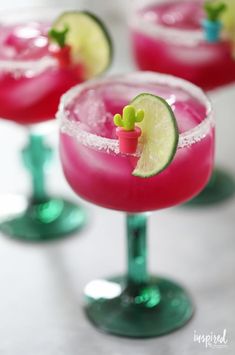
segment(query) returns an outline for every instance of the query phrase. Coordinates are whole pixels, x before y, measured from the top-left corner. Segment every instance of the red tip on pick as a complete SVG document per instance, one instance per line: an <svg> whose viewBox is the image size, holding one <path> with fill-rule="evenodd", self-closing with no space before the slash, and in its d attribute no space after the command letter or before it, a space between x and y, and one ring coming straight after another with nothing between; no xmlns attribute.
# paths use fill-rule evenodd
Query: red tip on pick
<svg viewBox="0 0 235 355"><path fill-rule="evenodd" d="M65 47L59 48L61 47L56 47L52 46L50 49L50 54L51 52L52 56L58 60L59 64L62 68L70 66L71 62L71 47L68 45L63 46Z"/></svg>

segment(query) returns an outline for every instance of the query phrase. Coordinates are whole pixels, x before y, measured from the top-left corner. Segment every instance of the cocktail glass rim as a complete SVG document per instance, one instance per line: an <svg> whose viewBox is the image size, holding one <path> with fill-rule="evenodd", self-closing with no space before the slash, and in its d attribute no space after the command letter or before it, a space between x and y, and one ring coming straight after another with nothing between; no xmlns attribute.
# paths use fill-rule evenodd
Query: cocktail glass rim
<svg viewBox="0 0 235 355"><path fill-rule="evenodd" d="M94 88L98 86L114 83L127 84L144 84L148 83L155 84L153 83L160 84L183 89L204 104L206 111L206 116L198 125L193 128L181 133L179 138L178 149L190 146L206 137L210 130L215 125L212 107L210 101L205 93L197 86L185 80L169 75L152 72L136 71L136 72L112 75L108 77L91 80L75 86L62 96L56 117L59 122L61 132L70 135L84 145L98 150L102 150L107 152L111 152L115 154L119 154L119 144L117 139L106 138L90 132L86 131L78 121L72 120L71 121L67 106L85 90Z"/></svg>
<svg viewBox="0 0 235 355"><path fill-rule="evenodd" d="M160 24L156 22L152 22L143 17L143 16L138 9L143 8L147 6L142 4L142 6L138 6L136 9L131 12L132 14L129 19L129 26L134 29L136 29L140 32L154 38L158 38L169 41L172 43L178 43L187 46L192 47L197 45L204 40L204 34L202 29L184 29L169 27ZM156 3L156 1L152 0L147 5L148 6L152 4ZM157 4L165 3L165 0L160 0ZM172 0L167 1L174 3L174 1Z"/></svg>

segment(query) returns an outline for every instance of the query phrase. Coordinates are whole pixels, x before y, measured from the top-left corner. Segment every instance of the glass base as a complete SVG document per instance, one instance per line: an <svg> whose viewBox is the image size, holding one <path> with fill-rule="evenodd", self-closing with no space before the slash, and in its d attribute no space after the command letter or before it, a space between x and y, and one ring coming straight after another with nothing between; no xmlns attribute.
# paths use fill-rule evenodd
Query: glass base
<svg viewBox="0 0 235 355"><path fill-rule="evenodd" d="M235 192L235 182L233 178L227 173L221 170L217 169L213 173L212 177L208 184L200 194L185 204L187 206L198 206L209 205L218 203L223 202L229 198L231 198Z"/></svg>
<svg viewBox="0 0 235 355"><path fill-rule="evenodd" d="M20 240L32 242L47 241L63 237L83 227L86 221L86 215L83 208L63 199L49 199L42 203L30 203L24 212L8 219L0 224L0 231L9 236Z"/></svg>
<svg viewBox="0 0 235 355"><path fill-rule="evenodd" d="M130 297L130 290L124 289L125 281L125 277L116 277L106 281L104 280L96 280L91 282L86 286L85 291L86 301L87 301L85 310L88 317L95 326L106 332L121 336L141 338L150 337L154 337L169 333L185 325L193 315L193 306L190 298L186 291L178 285L168 280L160 278L152 278L148 285L145 285L138 294Z"/></svg>

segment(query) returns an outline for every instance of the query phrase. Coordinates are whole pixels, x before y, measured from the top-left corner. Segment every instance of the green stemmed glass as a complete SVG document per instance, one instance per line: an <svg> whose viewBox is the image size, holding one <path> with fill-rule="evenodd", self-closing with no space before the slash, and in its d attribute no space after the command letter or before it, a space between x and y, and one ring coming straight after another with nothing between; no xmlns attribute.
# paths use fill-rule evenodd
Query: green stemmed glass
<svg viewBox="0 0 235 355"><path fill-rule="evenodd" d="M209 1L205 11L203 6L206 2L194 0L189 1L181 0L147 0L143 1L133 0L134 5L129 20L130 35L133 57L138 68L142 70L149 70L174 75L190 81L199 86L210 94L215 90L220 90L225 86L235 82L235 63L232 49L233 45L229 31L221 36L210 39L210 35L216 35L216 25L222 28L220 21L222 16L227 18L226 30L233 31L234 24L233 14L234 10L232 1L220 1L228 6L223 14L223 4L219 11L215 11L214 2ZM199 195L194 198L185 205L189 207L206 207L215 204L224 202L235 195L235 177L229 172L217 166L213 173L212 178ZM204 25L211 29L211 33L204 30ZM209 19L214 18L214 22Z"/></svg>
<svg viewBox="0 0 235 355"><path fill-rule="evenodd" d="M60 125L60 152L63 169L68 182L76 193L87 200L103 207L126 212L128 269L126 275L111 277L106 280L94 280L85 287L85 312L93 324L104 331L121 336L136 337L152 337L168 333L186 324L192 316L194 308L189 294L178 284L170 280L149 275L147 268L147 250L146 246L147 228L147 212L180 204L197 194L206 184L212 171L214 154L214 124L210 102L200 89L186 81L170 76L148 72L137 72L131 74L121 75L78 85L63 96L58 114ZM180 136L176 154L170 165L158 175L142 178L132 175L140 154L124 154L120 153L113 122L113 114L122 112L123 107L129 103L134 97L143 92L161 96L166 99L174 111L180 131ZM77 174L82 170L84 174Z"/></svg>
<svg viewBox="0 0 235 355"><path fill-rule="evenodd" d="M5 234L18 239L30 241L45 241L59 238L71 233L81 228L86 221L86 214L83 208L61 197L50 197L46 191L45 182L47 165L50 163L53 153L52 149L44 143L44 137L39 134L30 132L28 145L22 151L22 156L25 166L28 170L31 177L32 193L26 208L22 213L14 215L1 222L0 227L1 231Z"/></svg>
<svg viewBox="0 0 235 355"><path fill-rule="evenodd" d="M230 198L232 198L235 192L235 181L233 177L228 173L220 168L216 167L213 172L211 180L209 182L201 193L193 199L185 204L185 206L196 207L211 205L218 203L221 203L225 201Z"/></svg>
<svg viewBox="0 0 235 355"><path fill-rule="evenodd" d="M166 334L184 325L192 316L194 309L193 304L189 295L183 288L176 283L163 278L150 276L147 269L146 227L147 217L145 214L134 214L132 215L127 215L126 221L127 231L127 243L128 263L127 274L123 276L111 278L105 281L96 280L89 283L85 289L85 294L87 303L86 308L86 312L89 319L98 327L105 331L119 335L131 337L151 337Z"/></svg>
<svg viewBox="0 0 235 355"><path fill-rule="evenodd" d="M29 199L27 207L22 213L11 216L1 221L0 228L3 233L15 238L28 241L44 241L65 236L81 228L86 221L85 211L80 207L60 197L50 197L46 190L46 169L52 158L52 150L45 142L43 133L50 120L54 118L59 101L60 96L72 86L83 80L70 69L60 67L57 60L49 55L48 38L47 34L52 22L64 10L53 8L33 8L29 9L13 10L0 13L0 117L25 126L28 130L28 142L22 153L22 159L30 175L32 184L32 194Z"/></svg>

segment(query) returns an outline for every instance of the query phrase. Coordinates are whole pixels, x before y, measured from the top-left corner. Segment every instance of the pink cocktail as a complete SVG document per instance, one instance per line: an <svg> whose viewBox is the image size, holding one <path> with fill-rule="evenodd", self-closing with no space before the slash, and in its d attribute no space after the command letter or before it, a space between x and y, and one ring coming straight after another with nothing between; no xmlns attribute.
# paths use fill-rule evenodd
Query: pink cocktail
<svg viewBox="0 0 235 355"><path fill-rule="evenodd" d="M27 208L22 210L17 214L12 214L0 224L1 231L8 235L24 240L37 241L52 239L63 236L81 227L85 221L85 214L82 208L60 197L49 197L45 184L45 168L50 160L52 151L44 141L42 123L54 119L61 95L71 87L85 80L83 66L79 63L73 63L67 66L61 64L55 54L55 48L49 44L48 31L57 17L62 14L63 9L55 8L35 8L25 9L0 12L0 118L25 126L29 133L29 142L22 152L22 157L25 165L31 175L32 195L26 204Z"/></svg>
<svg viewBox="0 0 235 355"><path fill-rule="evenodd" d="M223 36L220 41L213 43L209 43L205 38L202 27L202 22L205 16L203 9L203 0L194 1L181 0L167 1L150 1L149 5L137 9L130 22L131 34L131 39L134 57L138 67L143 70L150 70L175 75L190 81L199 86L205 90L211 90L233 82L235 81L235 61L233 44Z"/></svg>
<svg viewBox="0 0 235 355"><path fill-rule="evenodd" d="M74 67L61 67L56 59L52 55L49 49L48 31L55 16L58 11L48 9L41 12L41 19L36 10L34 15L36 19L27 19L25 14L19 14L18 19L13 18L12 23L4 20L0 22L0 117L6 119L22 124L30 124L37 123L53 119L58 106L60 96L71 87L84 80L82 73L82 68L78 65Z"/></svg>
<svg viewBox="0 0 235 355"><path fill-rule="evenodd" d="M193 307L190 297L182 287L171 281L157 277L150 277L147 271L146 250L146 230L147 216L144 212L173 206L189 199L200 191L208 181L212 170L214 154L214 123L210 104L201 90L188 82L174 77L148 72L138 72L133 74L121 75L78 85L63 96L58 113L60 125L60 152L63 169L68 182L75 192L81 197L103 207L127 212L128 266L128 271L126 275L90 282L85 289L86 302L86 312L89 318L95 325L103 330L119 335L133 337L151 337L167 333L184 325L192 317ZM158 95L166 99L175 113L180 133L180 137L177 152L171 164L159 174L148 178L141 178L132 175L141 151L141 145L135 154L121 154L113 121L113 115L122 112L123 107L137 95L144 92Z"/></svg>
<svg viewBox="0 0 235 355"><path fill-rule="evenodd" d="M154 210L172 206L183 202L197 194L207 182L211 174L214 150L214 131L209 118L205 120L209 114L204 95L200 90L178 79L167 77L166 83L161 76L148 73L139 73L124 77L109 79L92 84L85 84L74 90L71 95L75 92L74 99L67 102L68 95L64 97L65 106L68 111L68 117L63 117L61 131L61 154L65 176L76 193L88 200L104 207L133 213ZM149 92L165 98L171 105L175 113L181 135L177 153L172 164L160 174L149 178L143 179L131 175L139 156L120 155L112 121L113 114L122 112L122 108L133 98L141 92Z"/></svg>

